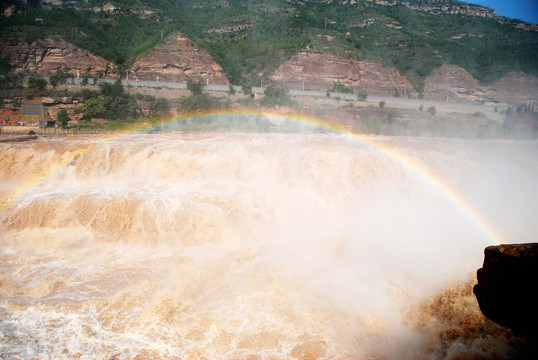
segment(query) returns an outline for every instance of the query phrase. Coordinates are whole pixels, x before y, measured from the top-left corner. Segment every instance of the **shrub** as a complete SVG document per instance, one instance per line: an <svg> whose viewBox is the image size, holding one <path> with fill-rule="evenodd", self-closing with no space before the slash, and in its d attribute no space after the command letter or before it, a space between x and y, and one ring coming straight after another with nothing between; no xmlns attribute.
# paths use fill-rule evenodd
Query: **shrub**
<svg viewBox="0 0 538 360"><path fill-rule="evenodd" d="M182 96L179 101L178 111L189 112L193 112L203 110L217 109L222 107L220 99L203 93L198 95Z"/></svg>
<svg viewBox="0 0 538 360"><path fill-rule="evenodd" d="M47 81L44 79L40 77L34 76L30 76L28 79L27 85L29 89L41 91L45 90L45 89L47 85Z"/></svg>
<svg viewBox="0 0 538 360"><path fill-rule="evenodd" d="M203 90L203 84L202 80L192 81L194 80L188 80L187 83L187 89L192 92L190 93L193 95L201 95Z"/></svg>
<svg viewBox="0 0 538 360"><path fill-rule="evenodd" d="M99 95L98 91L95 91L90 89L84 88L86 89L82 89L76 92L73 96L79 98L83 101L81 102L85 102L90 99L98 96Z"/></svg>
<svg viewBox="0 0 538 360"><path fill-rule="evenodd" d="M69 78L73 78L73 74L71 73L70 72L70 68L66 67L66 68L59 69L57 70L49 76L49 81L52 87L56 88L55 87L60 84L65 84Z"/></svg>
<svg viewBox="0 0 538 360"><path fill-rule="evenodd" d="M168 100L164 98L160 97L159 97L151 103L150 108L153 114L163 115L168 113L170 108L169 105Z"/></svg>
<svg viewBox="0 0 538 360"><path fill-rule="evenodd" d="M250 84L246 83L245 83L242 85L243 93L245 96L250 96L252 93L252 86Z"/></svg>
<svg viewBox="0 0 538 360"><path fill-rule="evenodd" d="M347 93L352 93L354 92L352 88L350 87L345 86L342 82L338 81L333 84L332 92Z"/></svg>
<svg viewBox="0 0 538 360"><path fill-rule="evenodd" d="M368 96L368 92L364 89L362 89L357 95L359 101L366 101L366 100Z"/></svg>
<svg viewBox="0 0 538 360"><path fill-rule="evenodd" d="M124 88L119 79L114 84L104 83L100 84L100 89L96 96L86 100L82 106L75 111L83 114L85 118L98 118L115 119L132 117L136 115L136 102L133 96L125 93ZM90 95L91 93L85 91L85 94Z"/></svg>
<svg viewBox="0 0 538 360"><path fill-rule="evenodd" d="M264 96L260 102L263 105L271 106L280 105L292 105L293 101L290 97L286 88L280 85L276 84L271 84L267 86L264 92Z"/></svg>
<svg viewBox="0 0 538 360"><path fill-rule="evenodd" d="M427 111L433 116L437 115L436 114L436 110L435 106L432 106L428 108Z"/></svg>
<svg viewBox="0 0 538 360"><path fill-rule="evenodd" d="M68 128L68 123L70 119L65 109L61 109L57 114L57 120L60 124L61 128L64 129Z"/></svg>

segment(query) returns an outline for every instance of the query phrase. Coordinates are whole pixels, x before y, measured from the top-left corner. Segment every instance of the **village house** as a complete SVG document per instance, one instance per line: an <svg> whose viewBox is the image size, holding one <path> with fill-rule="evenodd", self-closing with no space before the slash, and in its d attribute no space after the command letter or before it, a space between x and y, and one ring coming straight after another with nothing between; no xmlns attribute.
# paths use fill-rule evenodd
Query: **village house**
<svg viewBox="0 0 538 360"><path fill-rule="evenodd" d="M19 114L14 116L15 121L16 125L23 126L34 126L47 127L54 126L55 122L45 109L41 101L37 100L27 101L23 103L20 109Z"/></svg>

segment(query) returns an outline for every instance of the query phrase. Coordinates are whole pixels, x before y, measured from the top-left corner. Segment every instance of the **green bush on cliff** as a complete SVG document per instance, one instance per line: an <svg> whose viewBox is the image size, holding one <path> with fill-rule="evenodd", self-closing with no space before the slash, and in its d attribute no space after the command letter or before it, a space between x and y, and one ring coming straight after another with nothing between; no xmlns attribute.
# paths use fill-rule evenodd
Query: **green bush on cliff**
<svg viewBox="0 0 538 360"><path fill-rule="evenodd" d="M0 57L0 76L4 76L8 74L10 70L11 66L10 65L10 59L9 57L3 58Z"/></svg>
<svg viewBox="0 0 538 360"><path fill-rule="evenodd" d="M59 122L62 129L67 129L68 127L68 123L70 119L70 118L65 109L61 109L57 114L57 116L56 120Z"/></svg>
<svg viewBox="0 0 538 360"><path fill-rule="evenodd" d="M74 75L70 72L70 68L69 67L65 67L57 70L49 76L49 81L52 87L54 88L57 86L61 84L65 84L66 83L68 79L73 79Z"/></svg>
<svg viewBox="0 0 538 360"><path fill-rule="evenodd" d="M44 78L36 76L30 76L27 81L27 87L32 91L44 91L47 85L47 81Z"/></svg>
<svg viewBox="0 0 538 360"><path fill-rule="evenodd" d="M273 83L266 87L264 93L264 97L260 100L260 104L266 106L290 106L294 105L294 101L290 97L286 88L280 85Z"/></svg>
<svg viewBox="0 0 538 360"><path fill-rule="evenodd" d="M211 96L203 92L203 82L200 80L195 81L191 80L188 80L187 87L191 92L191 96L182 96L179 100L179 105L177 109L180 112L190 112L205 111L213 109L218 109L224 106L221 102L219 98Z"/></svg>
<svg viewBox="0 0 538 360"><path fill-rule="evenodd" d="M345 86L342 82L338 81L333 84L332 92L345 93L354 93L353 88Z"/></svg>
<svg viewBox="0 0 538 360"><path fill-rule="evenodd" d="M119 80L114 83L115 84L105 83L100 84L100 89L96 96L87 99L81 107L75 111L83 114L83 118L87 119L96 118L112 119L129 118L136 116L136 102L133 96L126 93Z"/></svg>

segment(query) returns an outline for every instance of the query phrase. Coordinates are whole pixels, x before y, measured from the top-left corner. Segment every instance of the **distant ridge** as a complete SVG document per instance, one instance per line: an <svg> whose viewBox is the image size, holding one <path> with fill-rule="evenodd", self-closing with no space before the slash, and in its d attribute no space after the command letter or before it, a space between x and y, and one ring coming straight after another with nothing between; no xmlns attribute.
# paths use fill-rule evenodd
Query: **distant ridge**
<svg viewBox="0 0 538 360"><path fill-rule="evenodd" d="M230 83L257 86L271 78L280 67L294 56L305 50L316 51L359 61L370 61L395 69L411 83L417 93L424 91L425 80L436 69L444 65L454 65L463 68L482 84L491 84L511 72L521 72L538 77L538 25L499 16L490 8L452 0L192 0L175 1L135 0L130 1L102 0L83 1L36 0L32 1L10 0L0 3L0 32L2 36L0 47L21 43L29 44L46 38L64 40L114 64L119 75L123 74L142 58L167 41L171 34L180 33L194 46L207 52ZM7 69L13 59L1 58L0 69ZM165 64L171 70L174 64Z"/></svg>

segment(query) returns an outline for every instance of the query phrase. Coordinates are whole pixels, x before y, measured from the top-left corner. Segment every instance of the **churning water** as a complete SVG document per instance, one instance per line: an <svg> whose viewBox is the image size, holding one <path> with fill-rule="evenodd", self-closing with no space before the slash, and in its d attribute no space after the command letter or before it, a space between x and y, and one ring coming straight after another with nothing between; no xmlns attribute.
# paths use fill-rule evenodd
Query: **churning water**
<svg viewBox="0 0 538 360"><path fill-rule="evenodd" d="M491 359L517 356L525 341L482 317L471 291L476 269L482 266L484 247L493 243L482 225L469 215L469 209L448 197L446 191L400 159L406 158L422 165L460 196L507 242L532 242L537 231L538 193L535 180L538 173L537 142L403 138L375 138L375 142L391 148L394 156L363 141L337 134L165 134L136 134L106 141L91 136L1 145L0 166L0 358L7 359Z"/></svg>

